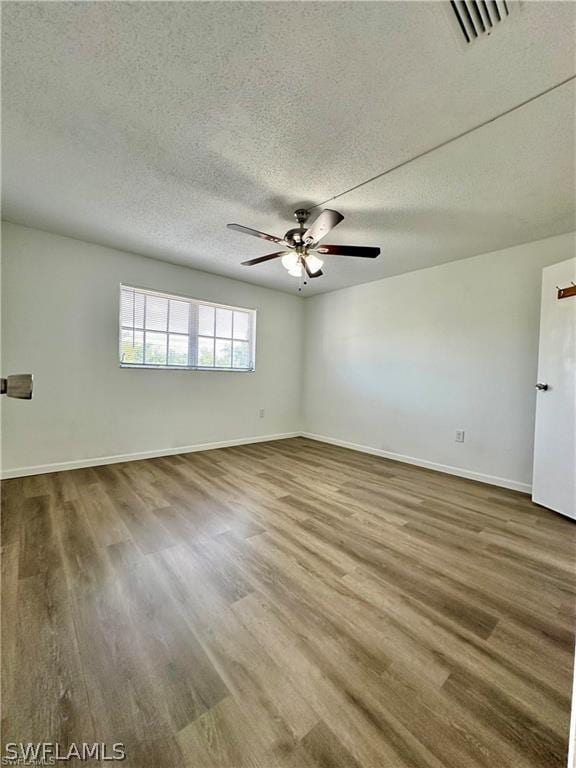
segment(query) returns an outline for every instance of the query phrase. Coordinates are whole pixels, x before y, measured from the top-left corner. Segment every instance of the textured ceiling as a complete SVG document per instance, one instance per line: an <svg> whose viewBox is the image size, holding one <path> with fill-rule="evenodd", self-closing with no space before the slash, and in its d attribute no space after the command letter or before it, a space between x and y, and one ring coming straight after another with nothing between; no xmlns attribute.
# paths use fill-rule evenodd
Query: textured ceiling
<svg viewBox="0 0 576 768"><path fill-rule="evenodd" d="M301 203L315 204L507 109L575 73L575 3L522 3L491 36L466 47L453 27L448 3L418 2L283 3L4 2L3 10L3 214L8 220L284 290L295 290L296 285L277 261L248 269L239 262L277 249L272 245L225 229L228 221L279 234L292 226L291 212ZM326 275L306 288L308 294L373 280L575 229L574 88L571 83L460 140L331 204L347 218L327 241L381 246L382 254L375 262L327 256Z"/></svg>

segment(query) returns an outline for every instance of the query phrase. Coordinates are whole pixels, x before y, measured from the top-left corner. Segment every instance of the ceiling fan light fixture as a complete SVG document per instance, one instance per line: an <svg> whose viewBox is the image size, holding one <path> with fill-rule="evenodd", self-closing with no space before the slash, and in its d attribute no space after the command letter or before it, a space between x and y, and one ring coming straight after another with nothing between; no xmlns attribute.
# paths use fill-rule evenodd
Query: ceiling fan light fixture
<svg viewBox="0 0 576 768"><path fill-rule="evenodd" d="M289 271L295 268L298 264L298 254L294 252L289 252L284 255L281 260L283 266Z"/></svg>
<svg viewBox="0 0 576 768"><path fill-rule="evenodd" d="M320 271L324 263L323 260L312 254L306 255L306 263L311 274L315 274Z"/></svg>
<svg viewBox="0 0 576 768"><path fill-rule="evenodd" d="M310 211L300 208L294 213L299 226L288 230L282 238L234 223L226 225L231 229L278 244L288 249L252 258L240 263L245 266L256 266L279 258L291 277L299 279L299 291L307 282L307 278L318 278L323 276L322 266L325 262L315 254L355 257L360 258L376 258L380 253L379 247L319 244L325 236L345 218L342 214L330 209L323 209L306 230L305 225Z"/></svg>
<svg viewBox="0 0 576 768"><path fill-rule="evenodd" d="M297 262L294 267L288 270L288 272L291 276L299 278L302 276L303 272L303 268L301 263Z"/></svg>

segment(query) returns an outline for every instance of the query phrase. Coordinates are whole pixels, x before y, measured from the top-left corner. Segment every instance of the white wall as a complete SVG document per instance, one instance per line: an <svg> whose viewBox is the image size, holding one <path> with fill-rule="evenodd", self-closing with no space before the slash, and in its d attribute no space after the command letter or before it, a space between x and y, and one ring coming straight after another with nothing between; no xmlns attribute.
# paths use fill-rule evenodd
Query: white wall
<svg viewBox="0 0 576 768"><path fill-rule="evenodd" d="M306 432L364 446L389 455L398 454L423 464L446 465L487 480L499 478L512 487L527 490L531 482L541 276L543 266L574 256L576 237L571 233L311 298L305 302L306 332L304 399L304 420ZM455 429L467 430L464 444L455 443Z"/></svg>
<svg viewBox="0 0 576 768"><path fill-rule="evenodd" d="M287 294L3 222L2 283L3 340L2 373L34 372L35 390L32 402L9 400L3 401L3 470L5 474L21 468L86 459L167 450L183 446L296 432L300 429L302 299ZM118 306L120 282L258 310L256 365L255 373L136 370L121 369L118 364ZM259 408L265 408L265 418L259 418Z"/></svg>
<svg viewBox="0 0 576 768"><path fill-rule="evenodd" d="M67 462L172 450L195 445L301 431L440 468L446 468L527 490L531 481L541 273L542 267L574 256L576 235L564 235L307 299L7 223L3 224L3 372L34 372L36 392L31 403L3 399L3 473ZM118 285L123 282L258 310L257 369L254 374L120 369L117 360ZM454 442L455 429L466 429L465 444Z"/></svg>

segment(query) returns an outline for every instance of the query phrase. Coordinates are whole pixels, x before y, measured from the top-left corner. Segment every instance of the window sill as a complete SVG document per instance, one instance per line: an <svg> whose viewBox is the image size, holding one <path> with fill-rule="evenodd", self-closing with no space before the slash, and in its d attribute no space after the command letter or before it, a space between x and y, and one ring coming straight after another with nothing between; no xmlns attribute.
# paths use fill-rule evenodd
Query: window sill
<svg viewBox="0 0 576 768"><path fill-rule="evenodd" d="M119 363L119 368L127 370L131 369L140 370L165 371L205 372L243 373L251 373L255 372L255 368L244 369L240 368L203 367L175 366L133 364Z"/></svg>

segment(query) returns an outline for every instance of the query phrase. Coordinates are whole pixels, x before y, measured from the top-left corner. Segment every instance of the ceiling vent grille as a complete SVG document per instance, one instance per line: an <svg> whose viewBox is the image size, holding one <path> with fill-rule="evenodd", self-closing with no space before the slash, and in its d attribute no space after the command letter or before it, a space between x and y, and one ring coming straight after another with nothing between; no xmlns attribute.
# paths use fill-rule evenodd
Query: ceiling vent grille
<svg viewBox="0 0 576 768"><path fill-rule="evenodd" d="M450 0L450 4L457 21L458 28L466 43L471 43L480 38L491 34L492 30L508 18L515 3L511 0Z"/></svg>

